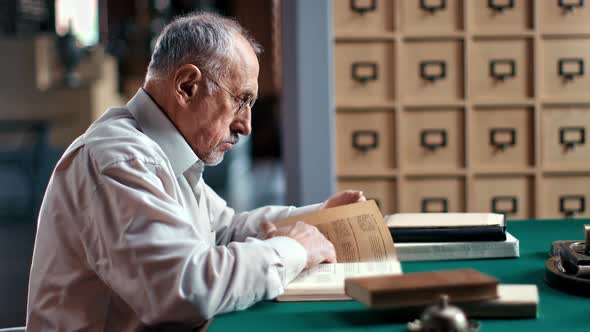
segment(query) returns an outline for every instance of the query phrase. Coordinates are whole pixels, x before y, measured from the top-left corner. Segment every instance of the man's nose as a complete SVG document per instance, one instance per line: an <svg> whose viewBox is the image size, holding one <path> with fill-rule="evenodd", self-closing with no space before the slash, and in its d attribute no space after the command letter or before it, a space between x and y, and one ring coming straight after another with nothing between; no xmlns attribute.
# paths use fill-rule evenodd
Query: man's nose
<svg viewBox="0 0 590 332"><path fill-rule="evenodd" d="M251 127L251 111L250 107L248 107L237 114L232 124L232 130L244 136L250 135L252 130Z"/></svg>

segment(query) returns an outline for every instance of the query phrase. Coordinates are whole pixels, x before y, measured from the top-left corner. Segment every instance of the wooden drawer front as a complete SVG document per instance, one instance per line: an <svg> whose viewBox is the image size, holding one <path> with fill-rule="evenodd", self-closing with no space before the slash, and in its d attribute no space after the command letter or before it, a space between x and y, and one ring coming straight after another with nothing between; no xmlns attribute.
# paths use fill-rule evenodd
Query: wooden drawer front
<svg viewBox="0 0 590 332"><path fill-rule="evenodd" d="M440 33L457 32L462 30L463 14L462 10L463 6L461 0L422 0L408 1L404 0L400 2L402 16L401 17L403 32L408 34L415 33Z"/></svg>
<svg viewBox="0 0 590 332"><path fill-rule="evenodd" d="M477 101L520 100L526 99L532 97L532 49L530 40L508 40L498 41L478 40L473 45L470 66L471 70L470 83L473 98Z"/></svg>
<svg viewBox="0 0 590 332"><path fill-rule="evenodd" d="M336 0L331 2L333 3L333 10L334 30L336 34L343 33L357 34L381 32L393 32L394 28L393 18L394 10L393 8L394 4L394 0Z"/></svg>
<svg viewBox="0 0 590 332"><path fill-rule="evenodd" d="M569 217L590 218L590 212L588 207L590 196L590 176L549 176L544 179L543 198L541 208L541 218L560 218Z"/></svg>
<svg viewBox="0 0 590 332"><path fill-rule="evenodd" d="M394 101L394 48L393 43L381 42L337 42L335 46L335 56L334 60L335 68L335 89L336 101L339 105L344 104L357 104Z"/></svg>
<svg viewBox="0 0 590 332"><path fill-rule="evenodd" d="M403 72L403 80L404 84L401 86L402 92L406 101L416 102L441 101L456 101L463 98L463 43L459 41L431 41L427 42L419 41L413 41L406 43L404 59L403 58L404 68L400 68Z"/></svg>
<svg viewBox="0 0 590 332"><path fill-rule="evenodd" d="M473 183L473 195L469 195L472 200L470 203L470 212L490 212L506 214L507 218L512 219L525 219L534 217L533 210L534 199L533 196L533 179L530 177L476 177Z"/></svg>
<svg viewBox="0 0 590 332"><path fill-rule="evenodd" d="M383 214L391 214L397 212L396 199L396 181L393 179L351 179L345 178L338 181L338 190L346 190L350 189L363 191L366 198L375 200L380 208Z"/></svg>
<svg viewBox="0 0 590 332"><path fill-rule="evenodd" d="M408 168L429 169L437 170L444 169L455 169L464 167L464 115L462 110L411 110L404 113L402 126L404 131L402 139L402 160L407 164Z"/></svg>
<svg viewBox="0 0 590 332"><path fill-rule="evenodd" d="M533 110L525 108L511 108L509 109L476 109L473 113L473 122L474 126L471 133L470 155L476 167L491 168L497 167L514 168L525 168L533 166L534 161L533 156L534 151L533 136Z"/></svg>
<svg viewBox="0 0 590 332"><path fill-rule="evenodd" d="M535 1L535 5L539 6L540 12L539 27L541 31L548 32L571 32L571 30L581 31L586 31L590 30L588 25L590 21L590 8L587 0L559 0L549 1L543 0L541 1Z"/></svg>
<svg viewBox="0 0 590 332"><path fill-rule="evenodd" d="M395 168L395 147L394 143L395 135L394 131L395 125L395 117L393 112L389 111L375 112L339 112L336 116L336 148L337 172L340 174L355 174L387 171Z"/></svg>
<svg viewBox="0 0 590 332"><path fill-rule="evenodd" d="M401 198L401 205L400 210L403 212L465 212L465 182L463 178L446 177L444 178L426 177L424 178L410 178L406 181Z"/></svg>
<svg viewBox="0 0 590 332"><path fill-rule="evenodd" d="M590 160L590 148L588 140L588 136L590 128L590 108L566 108L562 109L552 108L544 108L541 115L542 158L544 166L556 167L563 166L578 166L587 167Z"/></svg>
<svg viewBox="0 0 590 332"><path fill-rule="evenodd" d="M543 45L542 64L542 70L543 98L559 98L563 99L569 97L588 98L588 91L590 91L590 76L588 73L590 57L590 39L549 39L544 41Z"/></svg>
<svg viewBox="0 0 590 332"><path fill-rule="evenodd" d="M470 10L472 26L479 32L490 32L495 33L499 31L512 32L525 31L532 28L531 19L533 11L529 0L488 0L484 1L472 1L468 4L472 6Z"/></svg>

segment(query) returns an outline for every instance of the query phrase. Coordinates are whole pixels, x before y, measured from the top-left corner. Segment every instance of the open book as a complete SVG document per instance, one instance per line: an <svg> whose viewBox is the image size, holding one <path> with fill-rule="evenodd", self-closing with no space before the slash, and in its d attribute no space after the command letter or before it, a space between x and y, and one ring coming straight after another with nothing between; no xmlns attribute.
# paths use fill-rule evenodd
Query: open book
<svg viewBox="0 0 590 332"><path fill-rule="evenodd" d="M346 278L379 275L401 274L401 268L389 230L386 226L381 213L374 201L366 201L322 210L312 213L296 216L281 220L275 223L279 227L289 225L301 221L316 226L324 236L333 243L336 251L338 263L330 264L321 264L311 269L303 271L299 276L286 287L284 294L278 297L277 301L314 301L351 299L344 293L344 282Z"/></svg>

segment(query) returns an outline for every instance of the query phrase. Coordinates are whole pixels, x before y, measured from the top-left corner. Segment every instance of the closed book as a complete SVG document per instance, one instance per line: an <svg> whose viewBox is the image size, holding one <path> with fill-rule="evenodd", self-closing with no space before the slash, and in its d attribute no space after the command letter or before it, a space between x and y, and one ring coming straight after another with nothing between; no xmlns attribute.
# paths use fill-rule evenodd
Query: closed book
<svg viewBox="0 0 590 332"><path fill-rule="evenodd" d="M470 259L499 258L513 258L519 256L519 240L508 232L506 232L506 241L480 241L458 242L420 242L394 243L398 259L403 262L412 261L447 260Z"/></svg>
<svg viewBox="0 0 590 332"><path fill-rule="evenodd" d="M470 302L455 302L451 300L449 304L461 308L469 318L479 319L480 318L511 318L515 319L530 318L536 318L538 309L539 299L538 289L536 285L517 284L501 284L497 286L498 299ZM406 320L412 320L419 317L427 307L435 303L425 305L387 309L387 314L392 317L397 317Z"/></svg>
<svg viewBox="0 0 590 332"><path fill-rule="evenodd" d="M391 234L395 243L414 242L458 242L481 241L506 241L506 230L505 226L495 225L493 226L463 227L446 227L424 228L389 228Z"/></svg>
<svg viewBox="0 0 590 332"><path fill-rule="evenodd" d="M395 275L345 279L345 291L347 295L369 307L376 308L411 306L425 305L435 303L442 294L447 294L452 302L468 302L497 299L498 295L497 288L498 280L492 277L472 269L454 270L414 273Z"/></svg>

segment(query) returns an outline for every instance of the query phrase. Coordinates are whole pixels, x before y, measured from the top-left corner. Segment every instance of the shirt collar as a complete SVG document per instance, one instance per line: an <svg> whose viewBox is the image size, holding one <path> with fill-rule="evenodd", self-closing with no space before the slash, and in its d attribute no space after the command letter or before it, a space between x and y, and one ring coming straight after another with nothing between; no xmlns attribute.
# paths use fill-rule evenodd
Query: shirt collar
<svg viewBox="0 0 590 332"><path fill-rule="evenodd" d="M142 132L158 144L162 149L168 158L176 176L181 175L195 164L202 174L204 165L194 152L183 136L160 108L143 88L140 88L134 97L128 102L127 106L132 115L136 120Z"/></svg>

